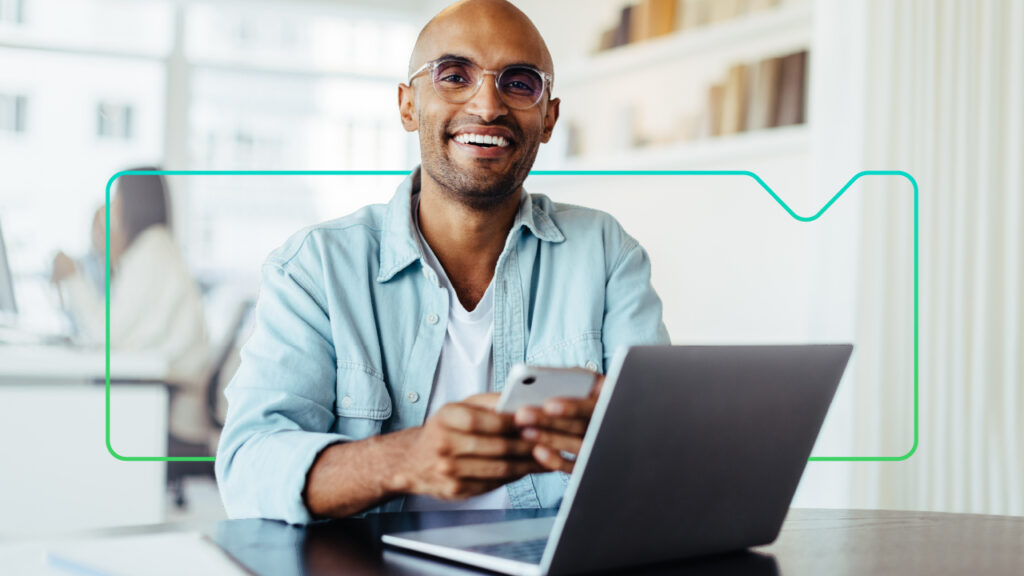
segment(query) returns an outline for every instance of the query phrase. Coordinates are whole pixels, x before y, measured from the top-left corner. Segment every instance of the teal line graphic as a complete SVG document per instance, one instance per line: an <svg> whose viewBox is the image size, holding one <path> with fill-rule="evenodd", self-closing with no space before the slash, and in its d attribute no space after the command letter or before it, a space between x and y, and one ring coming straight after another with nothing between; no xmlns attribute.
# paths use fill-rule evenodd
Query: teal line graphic
<svg viewBox="0 0 1024 576"><path fill-rule="evenodd" d="M919 190L917 182L908 172L900 170L867 170L858 172L813 216L798 216L755 172L744 170L536 170L529 174L539 176L740 176L752 178L794 219L801 222L812 222L821 217L857 180L867 176L896 176L905 178L912 184L914 196L914 248L913 252L914 296L914 344L913 348L914 382L914 408L913 445L905 454L898 456L811 456L809 461L880 462L906 461L916 452L919 442L919 243L919 224L918 220ZM106 219L110 222L110 205L111 187L118 177L129 175L161 175L246 176L407 176L410 170L286 170L282 171L264 170L138 170L117 172L108 181L106 189ZM110 272L109 261L110 246L109 225L106 229L106 249L108 266L106 272L106 343L105 350L106 372L106 446L112 456L121 461L214 461L214 457L183 457L123 456L116 451L111 443L110 356Z"/></svg>

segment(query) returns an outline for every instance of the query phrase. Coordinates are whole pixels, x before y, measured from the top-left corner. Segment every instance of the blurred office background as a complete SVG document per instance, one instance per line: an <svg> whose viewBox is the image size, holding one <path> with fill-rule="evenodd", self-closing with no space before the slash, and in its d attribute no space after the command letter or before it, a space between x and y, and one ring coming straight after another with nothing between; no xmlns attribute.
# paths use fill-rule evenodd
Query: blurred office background
<svg viewBox="0 0 1024 576"><path fill-rule="evenodd" d="M753 180L744 176L531 176L529 190L611 211L648 249L672 338L678 343L855 342L856 352L813 454L869 460L810 462L794 505L1024 514L1024 360L1024 255L1020 228L1024 223L1024 3L1010 0L642 0L518 1L548 41L555 63L554 95L562 99L562 115L551 143L543 147L535 169L751 170L798 216L814 216L860 170L906 170L921 187L916 217L913 186L901 176L865 176L814 222L799 222ZM18 323L39 330L60 330L65 322L47 276L55 251L86 252L91 218L113 173L131 166L157 165L174 170L406 170L418 163L418 144L398 123L396 85L405 79L408 55L420 27L448 2L403 0L210 0L0 0L0 219L19 304ZM260 263L267 253L300 227L342 215L368 203L388 201L401 177L177 176L171 178L175 237L204 293L213 346L244 342L244 327L232 322L235 303L256 297ZM223 515L211 479L192 478L184 510L169 497L149 506L147 521ZM163 462L118 462L120 471L147 469L162 479ZM113 444L129 447L133 432L124 415ZM102 525L128 514L83 518L81 525ZM919 225L919 270L914 274L914 222ZM232 350L214 387L230 378ZM915 351L915 303L919 311L919 344ZM47 427L55 437L68 433L53 421ZM97 455L110 460L98 432ZM915 412L915 365L920 373ZM104 411L99 401L81 409Z"/></svg>

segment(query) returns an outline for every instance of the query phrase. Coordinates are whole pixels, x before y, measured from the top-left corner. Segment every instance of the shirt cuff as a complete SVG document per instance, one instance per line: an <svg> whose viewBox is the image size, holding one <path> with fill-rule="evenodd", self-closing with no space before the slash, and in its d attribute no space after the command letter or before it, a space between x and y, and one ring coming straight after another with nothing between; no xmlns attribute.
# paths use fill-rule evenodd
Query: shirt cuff
<svg viewBox="0 0 1024 576"><path fill-rule="evenodd" d="M253 497L234 501L243 509L228 511L232 517L257 517L279 519L292 524L305 524L315 520L303 501L303 494L309 472L318 455L330 445L351 440L346 436L336 434L292 430L275 432L258 441L254 445L242 447L230 467L235 469L227 473L236 481L229 488L234 494L232 499L237 499L241 494L250 493ZM241 471L238 467L249 467L249 471Z"/></svg>

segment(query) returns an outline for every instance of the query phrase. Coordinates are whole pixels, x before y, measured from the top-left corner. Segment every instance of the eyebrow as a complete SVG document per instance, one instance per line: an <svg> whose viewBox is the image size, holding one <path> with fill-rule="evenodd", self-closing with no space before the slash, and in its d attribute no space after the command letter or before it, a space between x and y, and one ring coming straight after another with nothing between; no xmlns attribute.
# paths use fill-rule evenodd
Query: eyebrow
<svg viewBox="0 0 1024 576"><path fill-rule="evenodd" d="M434 61L447 60L453 60L465 63L480 66L470 58L458 54L446 53L435 59ZM528 67L543 71L539 66L530 62L522 61L504 65L502 69L513 67Z"/></svg>

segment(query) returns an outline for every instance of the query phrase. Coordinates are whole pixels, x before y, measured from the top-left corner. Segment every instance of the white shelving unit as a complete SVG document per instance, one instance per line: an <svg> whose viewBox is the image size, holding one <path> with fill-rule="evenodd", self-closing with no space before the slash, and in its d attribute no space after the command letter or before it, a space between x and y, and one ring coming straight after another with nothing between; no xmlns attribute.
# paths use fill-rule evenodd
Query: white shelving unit
<svg viewBox="0 0 1024 576"><path fill-rule="evenodd" d="M746 160L755 160L782 155L809 155L811 151L811 130L805 125L794 125L663 146L631 149L622 153L590 157L579 157L568 159L557 164L551 163L537 168L553 170L616 170L697 169L712 166L741 164Z"/></svg>
<svg viewBox="0 0 1024 576"><path fill-rule="evenodd" d="M536 168L584 170L604 168L627 169L698 169L705 166L734 165L786 155L810 158L812 131L809 123L709 138L683 139L682 123L698 117L706 105L707 89L712 83L722 80L729 66L741 62L753 62L802 50L810 50L814 42L814 1L797 0L714 24L676 32L667 36L600 52L560 67L563 71L555 80L555 95L563 100L563 116L549 151L543 149ZM632 133L666 129L679 133L679 140L634 147ZM579 127L580 154L571 157L566 154L569 123ZM811 63L809 59L805 94L810 97Z"/></svg>
<svg viewBox="0 0 1024 576"><path fill-rule="evenodd" d="M778 52L807 47L812 39L813 10L811 1L799 1L780 5L766 10L751 13L729 20L693 29L676 32L670 35L597 53L591 58L566 66L567 72L558 78L558 88L569 88L590 82L598 76L620 74L634 69L670 66L682 60L717 55L749 52L755 54Z"/></svg>

